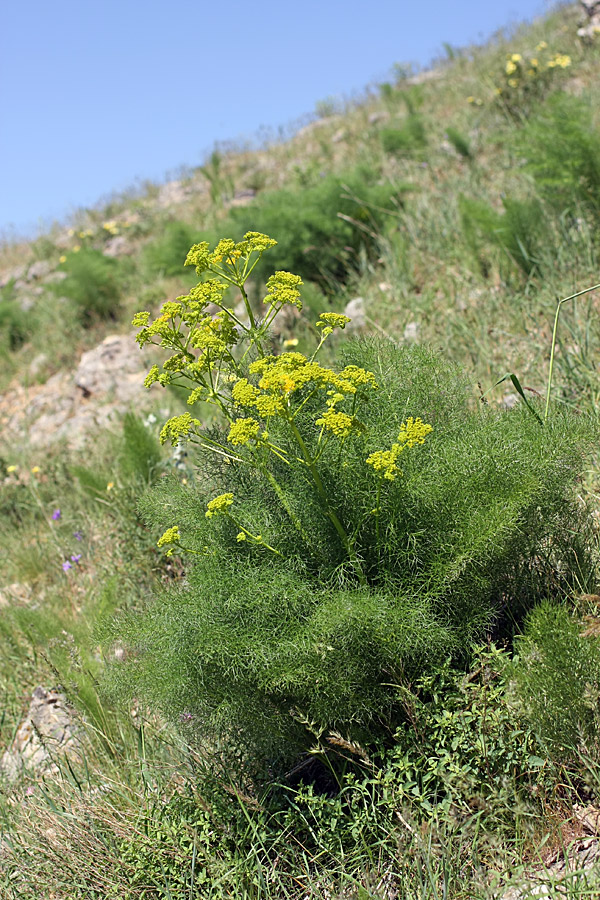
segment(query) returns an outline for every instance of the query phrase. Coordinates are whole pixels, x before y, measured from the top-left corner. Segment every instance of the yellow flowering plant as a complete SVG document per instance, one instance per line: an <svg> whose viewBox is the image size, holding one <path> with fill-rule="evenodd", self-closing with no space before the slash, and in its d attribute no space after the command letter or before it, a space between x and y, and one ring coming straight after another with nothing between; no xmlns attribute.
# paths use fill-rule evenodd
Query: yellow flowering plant
<svg viewBox="0 0 600 900"><path fill-rule="evenodd" d="M331 491L323 481L318 462L333 452L341 459L344 443L364 436L366 429L360 418L361 406L378 387L374 373L352 363L337 371L320 363L317 358L325 342L336 329L343 329L350 320L346 315L324 311L314 325L318 340L311 357L292 350L276 354L269 351L269 333L275 317L288 305L301 309L301 277L281 270L267 279L262 315L254 311L245 285L264 253L277 243L272 237L256 232L248 232L240 242L222 238L212 250L206 241L192 246L185 265L194 266L200 281L186 294L165 302L153 321L148 310L137 313L133 320L140 346L152 342L170 353L162 365L153 365L144 381L148 388L156 382L185 390L190 407L201 401L217 407L228 428L217 435L210 433L190 411L171 417L162 427L160 442L191 442L227 461L252 468L267 480L305 544L310 544L300 512L291 505L285 486L285 467L300 466L309 480L320 508L331 523L361 585L367 582L356 545L357 527L350 531L340 517ZM394 460L403 450L423 443L431 428L419 419L408 418L390 452L394 459L383 470L374 453L362 462L380 476L375 507L364 514L379 517L383 479L400 474ZM245 527L230 511L234 494L226 493L209 502L206 514L208 519L221 512L238 527L238 539L280 554L277 548ZM245 316L225 303L227 287L234 286L240 293ZM172 526L159 541L160 546L180 546L178 526Z"/></svg>
<svg viewBox="0 0 600 900"><path fill-rule="evenodd" d="M571 66L572 61L570 55L559 52L551 53L546 42L542 41L535 48L533 52L523 55L517 52L507 54L501 75L495 82L494 95L497 104L513 118L519 118L522 114L527 113L532 104L543 98L556 84L558 77Z"/></svg>

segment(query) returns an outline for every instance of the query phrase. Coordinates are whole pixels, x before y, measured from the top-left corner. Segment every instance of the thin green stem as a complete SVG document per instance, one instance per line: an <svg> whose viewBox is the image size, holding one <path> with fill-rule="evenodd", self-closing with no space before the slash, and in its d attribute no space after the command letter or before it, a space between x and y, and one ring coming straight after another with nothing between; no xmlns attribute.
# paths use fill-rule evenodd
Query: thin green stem
<svg viewBox="0 0 600 900"><path fill-rule="evenodd" d="M544 417L544 422L548 421L550 398L552 383L555 352L558 322L561 308L564 303L597 289L600 288L600 283L593 286L575 293L558 301L554 322L552 338L550 360L545 410Z"/></svg>
<svg viewBox="0 0 600 900"><path fill-rule="evenodd" d="M231 515L227 515L230 519L240 531L248 537L253 542L258 546L263 546L282 558L282 553L270 545L263 539L261 535L254 535L247 529L239 523Z"/></svg>
<svg viewBox="0 0 600 900"><path fill-rule="evenodd" d="M383 474L380 478L378 487L375 513L376 517L376 536L378 551L380 547L380 505L381 493L383 481Z"/></svg>
<svg viewBox="0 0 600 900"><path fill-rule="evenodd" d="M262 470L275 492L283 507L287 513L294 526L303 539L307 547L311 547L311 541L300 520L289 504L281 486L264 464Z"/></svg>

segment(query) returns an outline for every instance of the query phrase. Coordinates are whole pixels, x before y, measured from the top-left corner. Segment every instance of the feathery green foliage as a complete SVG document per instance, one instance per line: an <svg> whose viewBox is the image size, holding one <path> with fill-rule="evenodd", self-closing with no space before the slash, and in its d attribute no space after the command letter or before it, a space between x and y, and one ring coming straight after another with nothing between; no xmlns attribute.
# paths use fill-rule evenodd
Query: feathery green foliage
<svg viewBox="0 0 600 900"><path fill-rule="evenodd" d="M361 413L365 431L319 459L320 475L336 514L353 540L367 582L360 588L337 535L300 462L271 469L283 487L287 506L302 521L301 535L269 482L243 465L204 453L199 460L202 477L193 487L163 482L146 495L142 508L149 521L163 527L177 520L184 546L198 554L188 573L188 585L158 596L141 617L117 627L139 651L114 675L127 691L164 710L172 718L190 714L200 739L241 746L253 765L277 766L293 758L309 739L302 722L309 719L320 728L342 728L361 736L402 718L395 688L430 670L450 652L465 657L472 642L492 629L507 635L543 593L570 588L573 572L586 573L585 516L569 498L590 433L583 421L558 413L543 429L524 408L502 413L472 405L464 376L424 348L402 349L378 340L344 345L341 363L369 368L380 386ZM435 426L426 447L402 457L403 476L385 485L378 500L377 480L364 462L368 454L392 444L404 419L418 412ZM226 516L207 520L204 511L212 495L232 490L236 504L236 525ZM285 452L293 450L285 433L272 419L269 439ZM261 536L263 546L238 541L239 523L250 533ZM305 428L311 418L310 401L298 423ZM223 443L225 434L212 430L210 440ZM268 554L264 546L274 547L280 556ZM307 433L310 447L319 435Z"/></svg>
<svg viewBox="0 0 600 900"><path fill-rule="evenodd" d="M99 319L115 319L118 312L122 289L121 280L119 276L120 263L103 255L100 251L85 247L77 252L69 253L62 265L67 277L56 286L56 290L73 301L83 325L88 325Z"/></svg>
<svg viewBox="0 0 600 900"><path fill-rule="evenodd" d="M503 198L504 213L499 213L483 201L464 196L460 198L459 205L464 235L480 262L485 258L482 254L486 244L499 248L525 275L530 276L538 269L541 256L550 241L550 233L542 205L538 198L525 199Z"/></svg>
<svg viewBox="0 0 600 900"><path fill-rule="evenodd" d="M159 238L148 243L143 249L141 256L142 266L149 276L164 276L169 277L182 275L183 267L189 248L194 242L204 239L211 240L198 230L185 222L173 221L167 223Z"/></svg>
<svg viewBox="0 0 600 900"><path fill-rule="evenodd" d="M532 611L528 617L524 633L517 641L517 653L513 673L517 691L530 722L555 757L564 760L580 751L597 761L600 757L598 742L599 726L598 700L600 696L600 639L595 628L586 633L585 623L566 606L546 601Z"/></svg>
<svg viewBox="0 0 600 900"><path fill-rule="evenodd" d="M421 155L427 145L427 138L422 118L418 113L412 112L396 127L389 126L381 129L380 134L382 147L385 153L396 156L414 157Z"/></svg>
<svg viewBox="0 0 600 900"><path fill-rule="evenodd" d="M522 130L517 139L517 147L527 160L527 168L532 173L539 191L550 206L560 214L567 211L576 216L579 209L591 211L597 223L600 212L600 129L594 121L589 97L575 97L565 93L557 93L548 99Z"/></svg>
<svg viewBox="0 0 600 900"><path fill-rule="evenodd" d="M278 236L278 245L269 253L269 268L290 270L325 287L347 279L350 272L357 267L361 249L365 248L372 255L376 249L376 234L384 230L388 222L397 218L407 186L379 179L378 173L358 169L339 175L327 175L301 192L282 190L265 194L251 204L231 211L231 223L241 233L251 229ZM267 270L262 263L256 271L264 277Z"/></svg>

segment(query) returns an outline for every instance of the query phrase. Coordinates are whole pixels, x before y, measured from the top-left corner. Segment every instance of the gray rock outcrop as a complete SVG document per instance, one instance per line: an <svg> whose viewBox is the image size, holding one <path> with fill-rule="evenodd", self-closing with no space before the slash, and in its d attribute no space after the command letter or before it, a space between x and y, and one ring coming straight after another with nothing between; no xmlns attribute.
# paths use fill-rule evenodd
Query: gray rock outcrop
<svg viewBox="0 0 600 900"><path fill-rule="evenodd" d="M23 774L37 775L48 774L57 770L56 762L57 756L76 755L80 747L76 725L63 694L53 690L47 690L40 686L34 690L27 715L18 728L10 748L5 752L0 760L0 777L12 784Z"/></svg>

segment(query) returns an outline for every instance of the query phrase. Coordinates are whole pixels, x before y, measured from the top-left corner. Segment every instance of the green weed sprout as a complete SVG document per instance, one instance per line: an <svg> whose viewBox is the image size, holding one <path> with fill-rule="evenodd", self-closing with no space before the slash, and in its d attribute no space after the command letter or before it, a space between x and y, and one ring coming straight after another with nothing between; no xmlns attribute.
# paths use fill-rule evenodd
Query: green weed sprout
<svg viewBox="0 0 600 900"><path fill-rule="evenodd" d="M200 400L216 407L230 426L226 439L211 437L190 412L172 417L163 425L161 443L189 441L228 460L250 466L267 479L304 542L310 544L304 524L288 502L283 486L273 472L272 460L288 465L301 463L323 510L331 522L361 585L367 582L355 545L356 532L350 535L335 511L332 497L321 476L318 461L333 450L341 458L342 444L365 432L360 416L361 405L378 386L373 373L353 364L338 372L317 362L318 353L335 329L343 329L350 320L346 315L324 312L316 323L320 338L310 358L296 351L272 355L266 351L268 333L276 316L286 305L301 308L301 277L282 270L268 278L264 316L256 316L244 286L264 253L277 243L260 232L248 232L240 243L223 238L212 251L207 241L192 246L185 263L194 266L201 279L187 294L165 303L152 323L148 311L136 313L132 324L141 328L136 338L140 346L153 342L172 353L161 366L153 365L145 381L147 387L156 382L185 389L190 407ZM403 424L393 449L374 453L365 460L379 478L376 506L366 514L379 517L383 481L401 473L395 462L403 450L423 443L432 426L412 417ZM223 513L238 527L238 541L247 541L281 556L278 550L250 531L230 512L234 494L226 493L208 503L207 517ZM240 291L246 316L241 318L224 303L224 294L230 284ZM274 441L270 434L274 419L284 425L294 453ZM159 546L181 547L178 526L171 527L159 541ZM316 444L307 438L317 430Z"/></svg>

